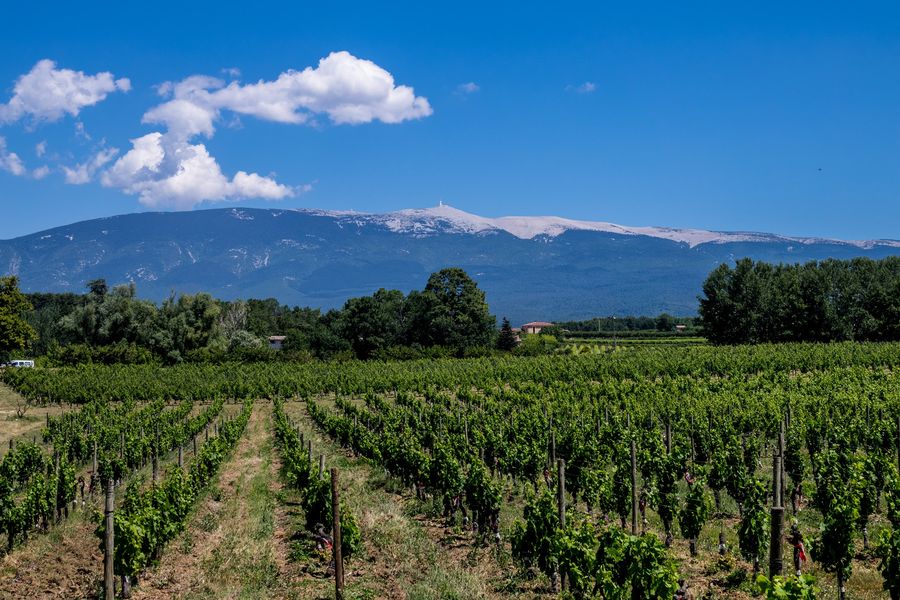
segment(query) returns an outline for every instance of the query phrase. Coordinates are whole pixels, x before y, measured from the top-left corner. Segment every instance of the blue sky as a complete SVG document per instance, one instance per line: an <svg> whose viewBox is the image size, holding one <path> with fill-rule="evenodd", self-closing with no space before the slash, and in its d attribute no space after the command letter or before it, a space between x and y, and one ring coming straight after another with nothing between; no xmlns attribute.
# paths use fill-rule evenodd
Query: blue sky
<svg viewBox="0 0 900 600"><path fill-rule="evenodd" d="M383 211L444 203L486 216L548 214L629 224L760 231L854 239L900 237L900 6L890 2L670 3L427 3L255 4L152 3L17 4L4 8L0 42L0 197L7 208L0 222L0 239L75 221L127 212L242 205ZM57 76L94 96L68 96L59 106L44 104L47 81ZM191 81L179 92L172 86L196 74L220 79L218 83ZM190 157L193 178L173 179ZM31 73L32 95L16 82Z"/></svg>

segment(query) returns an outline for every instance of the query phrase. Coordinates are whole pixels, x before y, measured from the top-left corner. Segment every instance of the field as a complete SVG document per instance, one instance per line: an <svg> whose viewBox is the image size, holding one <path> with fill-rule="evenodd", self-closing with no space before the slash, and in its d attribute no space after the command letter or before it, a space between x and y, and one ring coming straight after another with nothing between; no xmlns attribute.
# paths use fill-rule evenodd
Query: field
<svg viewBox="0 0 900 600"><path fill-rule="evenodd" d="M105 481L116 482L116 574L129 576L134 598L330 598L335 594L328 553L317 551L311 533L332 517L328 469L338 468L347 598L553 598L559 574L575 597L671 598L682 577L694 598L748 599L759 595L753 572L768 573L769 518L775 472L784 477L785 523L781 545L786 574L793 571L787 532L794 517L815 559L803 565L824 598L838 598L832 557L843 560L847 599L887 598L874 547L892 531L889 508L900 499L897 484L900 344L858 344L728 347L634 344L596 355L397 362L92 367L4 371L0 388L0 440L6 454L0 475L0 524L8 549L0 564L0 597L97 598L103 582L103 556L98 535ZM557 472L564 460L566 525L559 527ZM614 547L631 556L629 569L603 549ZM80 483L97 471L97 486L82 497ZM799 484L805 493L793 510L790 493Z"/></svg>

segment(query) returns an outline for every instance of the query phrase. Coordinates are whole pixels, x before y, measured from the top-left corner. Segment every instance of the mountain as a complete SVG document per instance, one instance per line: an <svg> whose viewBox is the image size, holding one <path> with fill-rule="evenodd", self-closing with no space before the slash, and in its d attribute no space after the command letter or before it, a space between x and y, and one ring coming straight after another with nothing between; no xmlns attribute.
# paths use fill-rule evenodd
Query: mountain
<svg viewBox="0 0 900 600"><path fill-rule="evenodd" d="M681 315L695 313L702 282L713 267L746 256L767 261L792 263L824 258L881 257L900 253L900 242L892 240L852 241L791 237L749 232L724 232L656 227L628 227L602 222L577 221L555 217L517 217L485 218L444 205L382 214L330 211L232 208L170 213L139 213L86 221L0 242L0 273L17 274L25 291L83 291L86 281L103 277L111 284L135 282L141 296L159 300L173 292L205 291L223 299L274 297L287 304L328 308L340 306L348 297L369 294L381 287L407 290L421 288L431 272L446 266L463 266L486 292L493 313L514 321L575 319L608 314L656 314L663 311Z"/></svg>

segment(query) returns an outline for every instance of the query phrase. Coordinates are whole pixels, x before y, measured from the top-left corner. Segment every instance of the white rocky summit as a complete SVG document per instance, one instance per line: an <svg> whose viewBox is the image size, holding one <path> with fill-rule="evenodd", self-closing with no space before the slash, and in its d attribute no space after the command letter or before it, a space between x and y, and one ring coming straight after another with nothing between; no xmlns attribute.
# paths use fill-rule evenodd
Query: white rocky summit
<svg viewBox="0 0 900 600"><path fill-rule="evenodd" d="M602 232L630 236L647 236L686 244L690 247L711 243L758 242L790 242L799 244L828 243L840 243L868 249L877 246L900 247L900 241L888 240L849 241L807 237L795 237L753 232L722 232L697 229L684 229L650 226L625 226L607 222L575 220L556 216L511 216L491 218L472 214L442 203L435 207L420 209L407 209L389 213L375 214L346 211L332 211L310 210L304 212L330 216L342 221L363 225L367 223L378 223L397 233L425 236L441 233L493 233L505 231L521 239L532 239L540 236L555 237L565 232L574 230Z"/></svg>

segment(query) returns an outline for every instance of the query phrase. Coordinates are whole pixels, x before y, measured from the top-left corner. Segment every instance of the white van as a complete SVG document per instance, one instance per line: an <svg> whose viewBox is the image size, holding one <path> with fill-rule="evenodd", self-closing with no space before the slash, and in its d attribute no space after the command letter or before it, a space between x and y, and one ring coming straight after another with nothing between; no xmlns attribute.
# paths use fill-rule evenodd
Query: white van
<svg viewBox="0 0 900 600"><path fill-rule="evenodd" d="M24 360L19 359L10 361L7 365L11 367L26 368L34 368L35 364L35 360Z"/></svg>

